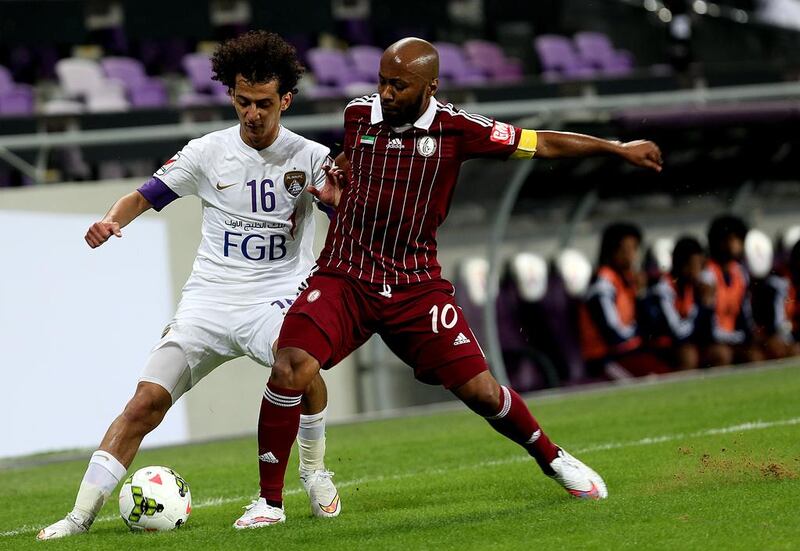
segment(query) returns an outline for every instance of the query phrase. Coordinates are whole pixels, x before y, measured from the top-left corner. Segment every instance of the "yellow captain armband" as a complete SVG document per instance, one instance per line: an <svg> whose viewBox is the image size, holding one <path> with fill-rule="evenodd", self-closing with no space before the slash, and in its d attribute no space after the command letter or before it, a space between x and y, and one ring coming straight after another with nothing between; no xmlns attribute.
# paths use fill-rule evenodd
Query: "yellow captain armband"
<svg viewBox="0 0 800 551"><path fill-rule="evenodd" d="M517 149L509 158L516 159L529 159L533 157L536 151L538 141L538 137L536 131L527 129L522 129L520 138Z"/></svg>

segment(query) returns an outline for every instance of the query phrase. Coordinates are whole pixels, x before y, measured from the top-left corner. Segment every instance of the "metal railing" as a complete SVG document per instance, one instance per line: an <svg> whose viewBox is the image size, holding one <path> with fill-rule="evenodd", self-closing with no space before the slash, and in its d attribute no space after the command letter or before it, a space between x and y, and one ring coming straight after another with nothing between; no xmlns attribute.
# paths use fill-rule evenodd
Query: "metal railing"
<svg viewBox="0 0 800 551"><path fill-rule="evenodd" d="M712 88L599 96L591 93L577 97L459 104L460 108L494 117L511 119L535 115L540 124L547 124L554 120L560 120L571 113L597 115L619 109L635 107L666 107L680 105L701 105L731 101L744 101L795 98L800 98L800 82L781 83ZM43 132L0 137L0 158L36 181L41 181L41 171L14 152L37 150L41 152L60 147L139 143L193 138L236 124L231 119L207 122L187 122L178 124L131 127L97 130L71 130L54 133ZM309 115L285 116L282 120L284 126L298 132L342 129L342 113L329 113Z"/></svg>

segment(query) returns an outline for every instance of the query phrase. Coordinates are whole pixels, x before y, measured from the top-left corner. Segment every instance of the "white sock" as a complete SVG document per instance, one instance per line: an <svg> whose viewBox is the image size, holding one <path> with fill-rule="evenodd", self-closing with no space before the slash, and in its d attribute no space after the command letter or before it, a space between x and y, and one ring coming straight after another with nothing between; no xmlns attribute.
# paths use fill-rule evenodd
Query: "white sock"
<svg viewBox="0 0 800 551"><path fill-rule="evenodd" d="M300 471L305 471L324 470L324 458L326 446L325 431L325 422L327 407L320 412L310 415L300 415L300 426L297 439L298 443L300 464Z"/></svg>
<svg viewBox="0 0 800 551"><path fill-rule="evenodd" d="M117 459L107 452L98 449L92 455L78 492L72 514L79 518L82 524L88 528L93 522L103 505L128 471Z"/></svg>

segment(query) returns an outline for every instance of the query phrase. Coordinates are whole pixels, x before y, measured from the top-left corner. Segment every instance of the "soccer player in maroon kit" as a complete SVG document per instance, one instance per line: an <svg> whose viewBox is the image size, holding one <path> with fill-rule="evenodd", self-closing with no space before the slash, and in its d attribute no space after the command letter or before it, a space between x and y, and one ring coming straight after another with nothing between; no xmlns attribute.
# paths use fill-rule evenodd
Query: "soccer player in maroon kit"
<svg viewBox="0 0 800 551"><path fill-rule="evenodd" d="M515 390L499 385L491 374L482 351L454 299L454 287L442 277L436 254L436 230L446 217L461 164L469 158L551 158L614 154L638 166L661 171L661 152L654 143L646 141L619 143L578 134L527 130L441 104L433 97L438 87L438 55L434 47L424 40L406 37L388 48L381 59L378 94L352 100L345 110L344 151L336 163L347 168L350 177L338 204L337 215L308 286L287 313L279 339L277 356L262 402L259 423L259 454L272 453L278 462L260 464L261 495L271 507L264 514L283 523L282 494L285 470L299 422L301 395L319 369L331 368L377 332L392 351L413 368L415 377L422 382L443 385L501 434L521 445L538 463L543 472L562 484L571 494L581 498L600 499L608 496L602 477L550 441Z"/></svg>

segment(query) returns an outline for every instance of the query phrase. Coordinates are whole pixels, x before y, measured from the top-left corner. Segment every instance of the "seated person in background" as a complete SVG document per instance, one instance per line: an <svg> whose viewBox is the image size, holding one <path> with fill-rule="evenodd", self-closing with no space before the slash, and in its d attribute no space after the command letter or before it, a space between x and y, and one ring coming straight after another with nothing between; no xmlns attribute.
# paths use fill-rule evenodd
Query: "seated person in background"
<svg viewBox="0 0 800 551"><path fill-rule="evenodd" d="M642 339L637 333L636 312L638 291L642 285L641 274L635 270L641 242L641 232L636 226L626 223L614 223L605 229L602 237L597 271L587 292L579 313L579 321L581 348L589 376L605 375L611 379L669 372L668 366L651 354L642 349Z"/></svg>
<svg viewBox="0 0 800 551"><path fill-rule="evenodd" d="M788 275L790 283L786 305L787 307L787 317L790 321L792 326L792 331L795 341L800 342L800 305L797 304L798 294L800 290L800 241L797 241L793 247L790 254L788 269Z"/></svg>
<svg viewBox="0 0 800 551"><path fill-rule="evenodd" d="M765 355L769 359L783 358L800 354L800 343L798 343L798 309L796 304L797 292L797 284L800 279L800 246L795 245L786 264L778 269L769 271L764 277L758 278L754 276L751 285L753 315L756 331L756 335Z"/></svg>
<svg viewBox="0 0 800 551"><path fill-rule="evenodd" d="M655 284L650 287L642 309L644 314L642 334L647 338L648 345L653 352L674 367L681 370L696 369L700 364L700 355L697 345L694 341L699 328L708 327L713 313L714 301L713 288L700 280L706 261L705 253L702 246L696 238L684 236L676 242L672 255L672 271L663 275Z"/></svg>
<svg viewBox="0 0 800 551"><path fill-rule="evenodd" d="M751 305L748 289L749 279L742 263L744 248L744 240L749 228L741 218L731 215L722 215L713 220L708 231L709 258L706 270L702 273L703 281L714 287L714 312L710 326L702 338L701 365L708 366L729 365L733 363L758 361L763 359L763 355L751 340L753 328Z"/></svg>

